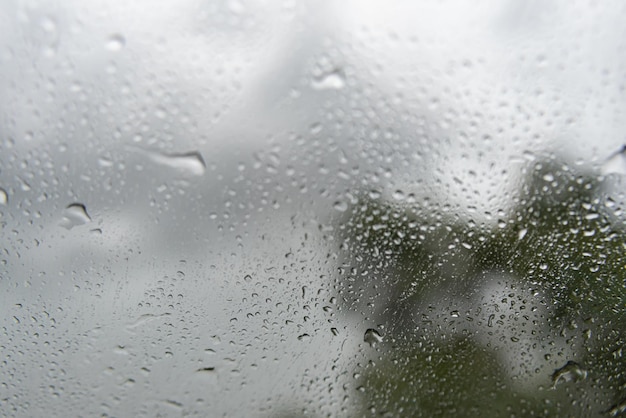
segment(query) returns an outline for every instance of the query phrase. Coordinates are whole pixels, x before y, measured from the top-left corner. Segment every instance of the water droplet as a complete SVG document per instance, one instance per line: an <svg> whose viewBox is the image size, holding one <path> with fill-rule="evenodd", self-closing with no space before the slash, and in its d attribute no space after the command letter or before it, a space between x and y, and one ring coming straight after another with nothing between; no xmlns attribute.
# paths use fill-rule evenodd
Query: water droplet
<svg viewBox="0 0 626 418"><path fill-rule="evenodd" d="M620 149L607 158L601 168L601 172L603 175L614 174L626 175L626 145L623 145Z"/></svg>
<svg viewBox="0 0 626 418"><path fill-rule="evenodd" d="M109 36L106 42L106 48L110 51L115 52L119 51L124 48L126 41L124 37L120 34L114 34Z"/></svg>
<svg viewBox="0 0 626 418"><path fill-rule="evenodd" d="M52 17L46 16L44 16L41 20L41 25L42 29L46 32L51 33L55 32L57 29L57 25Z"/></svg>
<svg viewBox="0 0 626 418"><path fill-rule="evenodd" d="M553 388L555 388L561 381L566 382L574 381L575 382L587 378L587 371L578 364L570 360L566 364L565 366L554 371L552 378Z"/></svg>
<svg viewBox="0 0 626 418"><path fill-rule="evenodd" d="M0 205L7 205L8 203L8 194L4 189L0 188Z"/></svg>
<svg viewBox="0 0 626 418"><path fill-rule="evenodd" d="M346 202L340 201L336 201L333 206L335 210L339 211L340 212L344 212L348 209L348 205Z"/></svg>
<svg viewBox="0 0 626 418"><path fill-rule="evenodd" d="M113 352L120 355L128 355L130 354L124 345L116 345L118 346L114 347Z"/></svg>
<svg viewBox="0 0 626 418"><path fill-rule="evenodd" d="M616 417L626 413L626 399L623 399L621 402L613 406L607 411L610 416L612 417Z"/></svg>
<svg viewBox="0 0 626 418"><path fill-rule="evenodd" d="M102 167L109 167L113 166L113 162L110 158L106 157L100 157L98 160L98 164Z"/></svg>
<svg viewBox="0 0 626 418"><path fill-rule="evenodd" d="M164 401L165 404L172 407L176 409L181 409L185 406L180 402L174 400L168 399Z"/></svg>
<svg viewBox="0 0 626 418"><path fill-rule="evenodd" d="M188 153L172 154L168 154L153 152L149 153L150 158L153 162L182 171L190 175L200 176L204 174L206 169L206 164L201 154L197 151L193 151Z"/></svg>
<svg viewBox="0 0 626 418"><path fill-rule="evenodd" d="M381 343L383 340L381 335L376 329L370 328L365 331L364 338L364 342L368 343L371 347L375 346L377 343Z"/></svg>
<svg viewBox="0 0 626 418"><path fill-rule="evenodd" d="M405 198L404 192L400 190L395 190L392 195L393 199L399 201L403 201Z"/></svg>
<svg viewBox="0 0 626 418"><path fill-rule="evenodd" d="M125 380L121 385L122 386L128 389L128 388L132 388L135 384L137 382L133 379L131 378L129 378Z"/></svg>
<svg viewBox="0 0 626 418"><path fill-rule="evenodd" d="M369 196L372 200L376 200L380 198L381 196L381 192L377 190L370 190L368 194Z"/></svg>
<svg viewBox="0 0 626 418"><path fill-rule="evenodd" d="M318 90L338 89L342 89L345 85L345 77L341 70L334 70L334 71L322 74L321 76L313 78L312 87Z"/></svg>
<svg viewBox="0 0 626 418"><path fill-rule="evenodd" d="M31 190L31 186L30 185L27 181L20 177L18 177L18 179L20 182L20 187L22 191L29 191Z"/></svg>
<svg viewBox="0 0 626 418"><path fill-rule="evenodd" d="M144 314L142 315L134 321L126 326L127 330L132 330L148 323L156 319L170 315L168 314L170 313L166 313L158 315L152 314Z"/></svg>
<svg viewBox="0 0 626 418"><path fill-rule="evenodd" d="M310 335L305 333L305 334L298 336L298 340L303 341L310 341L311 338Z"/></svg>
<svg viewBox="0 0 626 418"><path fill-rule="evenodd" d="M310 130L311 134L315 135L321 132L323 128L323 126L321 123L317 122L310 126Z"/></svg>
<svg viewBox="0 0 626 418"><path fill-rule="evenodd" d="M69 230L77 226L83 225L90 222L91 219L87 212L85 205L79 203L70 204L63 212L63 218L59 225Z"/></svg>
<svg viewBox="0 0 626 418"><path fill-rule="evenodd" d="M228 2L228 7L231 12L235 14L240 14L244 12L245 12L245 7L240 1L236 0L231 0L229 1Z"/></svg>
<svg viewBox="0 0 626 418"><path fill-rule="evenodd" d="M521 240L525 237L528 231L525 227L524 229L521 229L518 233L518 239Z"/></svg>

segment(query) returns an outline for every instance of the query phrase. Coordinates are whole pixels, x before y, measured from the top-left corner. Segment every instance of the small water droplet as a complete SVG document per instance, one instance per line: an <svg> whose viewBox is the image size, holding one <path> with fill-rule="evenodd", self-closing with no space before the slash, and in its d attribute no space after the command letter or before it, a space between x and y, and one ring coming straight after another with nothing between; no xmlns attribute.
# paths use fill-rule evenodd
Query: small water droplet
<svg viewBox="0 0 626 418"><path fill-rule="evenodd" d="M8 194L4 189L0 188L0 205L7 205L8 203Z"/></svg>
<svg viewBox="0 0 626 418"><path fill-rule="evenodd" d="M365 331L364 338L364 342L368 343L371 347L375 346L377 343L381 343L383 340L381 335L376 329L370 328Z"/></svg>
<svg viewBox="0 0 626 418"><path fill-rule="evenodd" d="M342 89L345 85L345 77L341 70L335 70L330 72L322 74L322 75L314 78L312 84L313 88L319 90L338 89Z"/></svg>
<svg viewBox="0 0 626 418"><path fill-rule="evenodd" d="M98 160L98 164L102 167L109 167L113 166L113 162L110 158L106 157L100 157Z"/></svg>
<svg viewBox="0 0 626 418"><path fill-rule="evenodd" d="M133 379L132 378L128 378L123 382L121 386L122 386L128 389L133 387L135 385L136 381Z"/></svg>
<svg viewBox="0 0 626 418"><path fill-rule="evenodd" d="M31 186L30 185L27 181L20 177L18 177L18 179L20 182L20 187L22 191L29 191L31 190Z"/></svg>
<svg viewBox="0 0 626 418"><path fill-rule="evenodd" d="M368 192L368 196L373 200L376 200L380 198L381 196L381 192L377 190L371 190Z"/></svg>
<svg viewBox="0 0 626 418"><path fill-rule="evenodd" d="M114 347L113 352L120 355L128 355L130 354L124 345L116 345L118 346Z"/></svg>
<svg viewBox="0 0 626 418"><path fill-rule="evenodd" d="M521 240L525 237L528 231L525 227L524 229L521 229L518 233L518 239Z"/></svg>
<svg viewBox="0 0 626 418"><path fill-rule="evenodd" d="M566 364L565 366L554 371L552 378L553 388L556 388L557 384L561 382L568 382L573 381L575 382L587 378L587 371L578 364L570 360Z"/></svg>
<svg viewBox="0 0 626 418"><path fill-rule="evenodd" d="M311 338L309 334L306 333L299 336L298 335L298 340L303 341L310 341Z"/></svg>
<svg viewBox="0 0 626 418"><path fill-rule="evenodd" d="M89 223L91 219L87 212L85 205L78 203L73 203L66 207L63 213L63 218L59 225L69 230L77 226L83 225Z"/></svg>
<svg viewBox="0 0 626 418"><path fill-rule="evenodd" d="M106 48L110 51L115 52L119 51L125 47L126 41L124 37L120 34L113 34L108 37L108 38L106 42Z"/></svg>
<svg viewBox="0 0 626 418"><path fill-rule="evenodd" d="M396 190L392 195L393 199L399 201L403 201L405 198L404 192L400 190Z"/></svg>
<svg viewBox="0 0 626 418"><path fill-rule="evenodd" d="M181 409L185 406L180 402L174 400L168 399L163 402L167 405L177 409Z"/></svg>
<svg viewBox="0 0 626 418"><path fill-rule="evenodd" d="M346 202L342 201L336 201L333 206L335 210L339 211L340 212L344 212L348 209L348 205Z"/></svg>
<svg viewBox="0 0 626 418"><path fill-rule="evenodd" d="M323 128L323 126L321 123L317 122L310 126L310 130L311 134L315 135L321 132Z"/></svg>

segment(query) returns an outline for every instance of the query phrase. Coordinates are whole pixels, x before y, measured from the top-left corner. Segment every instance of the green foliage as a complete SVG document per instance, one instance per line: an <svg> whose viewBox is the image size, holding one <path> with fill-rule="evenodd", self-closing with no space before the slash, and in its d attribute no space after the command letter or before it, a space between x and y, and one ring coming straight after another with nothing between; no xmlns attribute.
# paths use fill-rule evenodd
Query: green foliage
<svg viewBox="0 0 626 418"><path fill-rule="evenodd" d="M530 166L511 207L488 225L461 218L442 208L406 206L364 197L343 223L345 235L342 247L348 255L346 263L362 266L360 271L353 271L347 285L339 292L346 306L386 326L386 341L393 346L382 349L378 365L368 370L362 387L364 408L394 416L503 416L610 415L626 396L626 361L621 349L626 343L626 233L615 216L610 200L603 194L601 180L592 173L577 172L563 162L548 160ZM480 296L488 274L510 278L514 281L505 314L492 316L515 325L513 329L496 328L485 331L477 325L465 327L450 324L443 308L464 303L460 299ZM537 369L511 374L497 352L511 346L497 341L498 337L505 339L525 338L530 344L525 354L546 351L545 361ZM588 377L582 381L560 383L552 389L532 374L540 374L547 383L554 370L571 360L573 355ZM467 311L468 320L480 317L484 303ZM432 324L417 319L427 314L429 309L438 320ZM514 377L534 383L532 388L514 384Z"/></svg>
<svg viewBox="0 0 626 418"><path fill-rule="evenodd" d="M478 346L469 339L455 339L444 343L424 343L428 346L413 350L407 345L390 350L385 356L385 362L370 370L365 385L366 402L368 411L382 415L397 416L419 416L432 417L436 416L491 417L514 416L558 416L555 404L541 402L540 393L533 394L519 393L513 390L501 376L506 376L506 369L496 362L488 350Z"/></svg>

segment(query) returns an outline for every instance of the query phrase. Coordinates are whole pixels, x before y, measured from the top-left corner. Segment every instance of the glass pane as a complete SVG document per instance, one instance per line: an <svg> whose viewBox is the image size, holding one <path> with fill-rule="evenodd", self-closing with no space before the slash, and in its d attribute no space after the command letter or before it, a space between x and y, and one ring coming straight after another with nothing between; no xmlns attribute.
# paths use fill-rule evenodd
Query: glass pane
<svg viewBox="0 0 626 418"><path fill-rule="evenodd" d="M8 416L426 416L620 416L626 412L625 216L626 4L619 2L449 1L433 2L155 1L9 1L0 2L0 411Z"/></svg>

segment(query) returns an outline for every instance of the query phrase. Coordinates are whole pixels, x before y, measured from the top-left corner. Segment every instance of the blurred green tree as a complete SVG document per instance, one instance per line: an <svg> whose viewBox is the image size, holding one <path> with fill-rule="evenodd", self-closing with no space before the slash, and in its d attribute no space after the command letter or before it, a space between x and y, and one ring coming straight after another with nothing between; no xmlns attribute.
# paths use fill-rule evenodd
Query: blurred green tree
<svg viewBox="0 0 626 418"><path fill-rule="evenodd" d="M384 341L373 348L362 346L369 359L356 382L364 415L417 416L619 416L626 410L626 360L621 352L626 342L626 236L617 205L604 191L604 178L554 158L529 164L510 210L491 222L478 223L451 213L450 206L417 203L409 205L369 198L367 192L339 223L343 234L341 248L347 256L340 271L346 277L338 293L347 312L359 312L367 322L379 323Z"/></svg>

